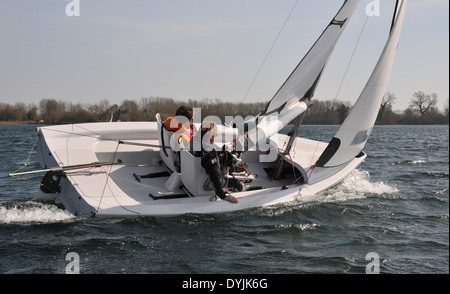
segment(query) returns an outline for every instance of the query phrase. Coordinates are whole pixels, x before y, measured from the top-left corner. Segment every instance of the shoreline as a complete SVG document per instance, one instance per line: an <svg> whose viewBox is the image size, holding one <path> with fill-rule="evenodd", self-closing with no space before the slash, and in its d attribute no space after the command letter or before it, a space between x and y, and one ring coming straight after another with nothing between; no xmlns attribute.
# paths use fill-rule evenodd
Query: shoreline
<svg viewBox="0 0 450 294"><path fill-rule="evenodd" d="M33 121L13 121L15 122L7 121L0 121L0 125L13 125L30 124L43 124L45 123L41 123Z"/></svg>
<svg viewBox="0 0 450 294"><path fill-rule="evenodd" d="M43 125L52 125L73 124L77 124L75 123L59 123L49 124L44 122L26 121L16 121L12 122L8 121L0 121L0 125L24 125L28 124ZM435 126L445 126L448 124L375 124L375 126L404 126L408 125L417 126L428 126L426 125ZM318 126L331 125L329 124L304 124L302 125L309 126ZM334 126L339 126L338 124L334 124Z"/></svg>

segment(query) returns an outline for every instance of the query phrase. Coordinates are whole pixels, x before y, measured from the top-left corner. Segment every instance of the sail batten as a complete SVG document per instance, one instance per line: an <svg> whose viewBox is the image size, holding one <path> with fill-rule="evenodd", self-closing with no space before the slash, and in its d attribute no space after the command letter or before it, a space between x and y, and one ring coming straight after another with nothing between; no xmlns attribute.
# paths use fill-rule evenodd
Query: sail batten
<svg viewBox="0 0 450 294"><path fill-rule="evenodd" d="M375 123L384 93L386 89L397 47L403 20L406 7L406 0L398 0L394 11L393 22L389 37L383 51L373 72L355 104L334 137L317 162L316 165L320 167L331 167L341 165L348 162L358 155L364 147ZM339 147L337 149L334 142L340 141Z"/></svg>

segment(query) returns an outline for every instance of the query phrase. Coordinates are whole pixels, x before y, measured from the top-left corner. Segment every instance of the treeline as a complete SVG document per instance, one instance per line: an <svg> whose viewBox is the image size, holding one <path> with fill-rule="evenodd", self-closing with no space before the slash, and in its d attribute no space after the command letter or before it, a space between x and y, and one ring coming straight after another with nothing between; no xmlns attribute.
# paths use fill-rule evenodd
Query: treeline
<svg viewBox="0 0 450 294"><path fill-rule="evenodd" d="M0 121L12 123L38 123L53 124L112 121L154 121L156 113L160 113L162 118L173 116L177 108L182 105L189 105L195 108L200 108L202 118L212 115L218 116L224 123L226 116L240 116L244 117L256 115L263 110L266 102L248 103L240 103L224 102L218 99L189 100L185 102L177 101L171 98L153 97L143 97L139 101L129 100L124 100L120 105L116 104L111 105L108 100L102 100L96 104L83 104L60 101L53 99L42 99L37 105L33 104L16 103L12 105L0 102ZM395 95L387 93L383 100L376 124L449 124L448 101L442 113L435 107L437 98L423 93L425 97L418 97L421 99L412 99L410 107L402 112L393 111L392 106L395 100ZM322 101L314 100L302 124L323 124L330 125L341 124L352 107L350 103L336 100L328 101Z"/></svg>
<svg viewBox="0 0 450 294"><path fill-rule="evenodd" d="M113 121L154 121L158 112L163 118L174 115L178 107L182 105L189 105L192 107L201 109L201 117L212 115L219 116L223 122L226 116L241 116L246 117L250 115L255 115L262 111L266 103L239 103L223 102L217 99L188 100L187 102L183 102L177 101L171 98L153 97L143 97L139 101L129 100L124 100L120 105L116 104L111 105L108 100L102 100L96 104L84 104L61 101L53 99L42 99L38 105L32 103L27 105L23 103L19 102L12 105L0 102L0 121L7 122L21 122L54 124Z"/></svg>

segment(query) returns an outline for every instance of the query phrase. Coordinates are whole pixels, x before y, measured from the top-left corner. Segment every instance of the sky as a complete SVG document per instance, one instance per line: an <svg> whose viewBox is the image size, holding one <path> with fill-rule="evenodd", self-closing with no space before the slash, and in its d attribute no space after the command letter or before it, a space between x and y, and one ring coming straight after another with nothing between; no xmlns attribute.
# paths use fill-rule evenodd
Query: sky
<svg viewBox="0 0 450 294"><path fill-rule="evenodd" d="M207 98L233 102L261 102L270 100L334 16L342 4L340 0L255 0L14 0L0 0L0 102L12 104L18 102L38 104L44 98L84 104L94 104L106 99L112 104L120 104L125 100L139 101L143 97L167 97L182 101ZM407 108L414 92L437 93L440 110L449 103L449 0L409 0L399 45L387 91L397 95L393 110L403 110ZM395 0L361 0L359 5L335 49L313 99L347 101L353 104L367 81L387 39ZM368 17L366 11L368 5L378 8L373 16Z"/></svg>

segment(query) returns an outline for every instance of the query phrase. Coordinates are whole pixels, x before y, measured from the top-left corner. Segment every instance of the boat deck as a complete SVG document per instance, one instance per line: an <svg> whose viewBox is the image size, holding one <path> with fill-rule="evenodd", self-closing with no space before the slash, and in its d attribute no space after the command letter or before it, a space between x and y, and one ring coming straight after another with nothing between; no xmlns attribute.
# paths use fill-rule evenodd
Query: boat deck
<svg viewBox="0 0 450 294"><path fill-rule="evenodd" d="M175 189L169 190L165 183L169 180L169 174L162 164L141 166L122 164L107 166L84 172L71 174L72 180L78 183L84 187L83 191L86 196L97 197L102 197L125 195L139 202L144 202L150 200L162 199L180 196L190 197L184 190L179 187ZM295 180L292 171L292 165L284 170L291 173L283 179L277 180L270 180L265 169L271 168L271 163L248 162L248 169L255 177L248 183L243 184L248 189L263 189L267 188L280 189L285 185L290 186ZM95 181L97 185L87 185L86 181ZM104 183L107 188L103 187L100 194L100 183ZM215 195L214 190L209 197ZM100 176L104 180L97 180ZM300 172L296 170L298 177ZM109 179L105 176L109 173ZM232 193L233 195L238 192Z"/></svg>
<svg viewBox="0 0 450 294"><path fill-rule="evenodd" d="M75 171L67 174L74 186L82 187L82 192L84 196L94 201L104 202L106 198L122 199L129 198L135 202L151 204L147 201L153 201L161 199L174 199L193 196L180 187L183 183L169 189L167 184L170 175L160 161L159 150L150 148L144 150L135 146L122 147L114 154L107 152L96 153L99 161L107 161L118 160L123 163L98 167L83 171ZM245 191L271 189L274 191L281 190L283 186L297 185L304 179L295 180L302 175L298 168L295 168L295 175L292 163L285 162L281 180L269 180L268 171L273 167L273 162L259 162L258 152L249 152L243 157L243 161L247 163L247 169L253 176L250 182L244 182ZM249 194L244 192L233 192L229 192L237 197ZM104 145L109 143L103 142L100 150L108 150ZM212 190L210 195L203 195L210 198L216 194Z"/></svg>

